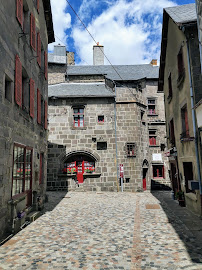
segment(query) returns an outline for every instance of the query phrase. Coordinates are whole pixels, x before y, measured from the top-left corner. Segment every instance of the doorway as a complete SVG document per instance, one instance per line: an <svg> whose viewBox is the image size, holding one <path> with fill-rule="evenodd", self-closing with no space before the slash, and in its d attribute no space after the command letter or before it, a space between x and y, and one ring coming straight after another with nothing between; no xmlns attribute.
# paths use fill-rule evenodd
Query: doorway
<svg viewBox="0 0 202 270"><path fill-rule="evenodd" d="M143 190L145 191L147 188L147 183L146 185L147 180L146 182L147 176L148 168L143 168Z"/></svg>

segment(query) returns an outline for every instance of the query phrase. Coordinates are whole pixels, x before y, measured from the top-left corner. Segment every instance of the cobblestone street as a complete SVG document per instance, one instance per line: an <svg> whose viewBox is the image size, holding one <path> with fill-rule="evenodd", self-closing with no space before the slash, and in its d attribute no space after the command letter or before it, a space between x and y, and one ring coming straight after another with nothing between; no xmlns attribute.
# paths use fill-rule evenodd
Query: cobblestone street
<svg viewBox="0 0 202 270"><path fill-rule="evenodd" d="M171 269L202 269L202 241L201 237L202 221L189 212L170 199L170 192L144 193L80 193L48 192L49 202L46 206L45 214L0 247L0 269L82 269L86 270L95 269Z"/></svg>

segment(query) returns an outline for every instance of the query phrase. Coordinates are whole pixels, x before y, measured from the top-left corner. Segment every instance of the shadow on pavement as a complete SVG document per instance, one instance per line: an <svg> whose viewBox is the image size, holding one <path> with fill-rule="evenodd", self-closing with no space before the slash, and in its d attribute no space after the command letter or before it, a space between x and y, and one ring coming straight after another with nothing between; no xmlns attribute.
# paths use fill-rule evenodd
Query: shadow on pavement
<svg viewBox="0 0 202 270"><path fill-rule="evenodd" d="M163 209L167 216L170 224L172 225L179 237L183 242L191 259L195 263L200 263L202 268L202 220L198 217L192 213L185 207L179 206L178 201L173 200L171 197L171 191L153 191L152 189L151 194L155 197L160 201L162 209Z"/></svg>
<svg viewBox="0 0 202 270"><path fill-rule="evenodd" d="M47 202L45 204L43 211L43 213L45 213L49 211L51 211L60 203L63 198L69 198L68 193L68 191L48 191L46 192L47 198Z"/></svg>

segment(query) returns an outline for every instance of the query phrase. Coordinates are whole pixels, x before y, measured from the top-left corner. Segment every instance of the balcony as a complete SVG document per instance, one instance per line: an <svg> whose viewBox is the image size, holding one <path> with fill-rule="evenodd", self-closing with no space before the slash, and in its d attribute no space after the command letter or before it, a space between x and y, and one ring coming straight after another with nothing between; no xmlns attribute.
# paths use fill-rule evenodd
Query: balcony
<svg viewBox="0 0 202 270"><path fill-rule="evenodd" d="M189 130L188 130L184 131L184 132L180 134L180 141L183 142L192 141L196 138L192 137L190 137L189 132Z"/></svg>

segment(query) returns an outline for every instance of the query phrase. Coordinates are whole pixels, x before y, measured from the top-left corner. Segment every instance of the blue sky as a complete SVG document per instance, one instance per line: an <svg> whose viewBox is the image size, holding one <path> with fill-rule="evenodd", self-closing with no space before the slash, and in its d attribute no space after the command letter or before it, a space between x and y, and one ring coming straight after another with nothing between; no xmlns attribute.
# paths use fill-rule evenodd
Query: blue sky
<svg viewBox="0 0 202 270"><path fill-rule="evenodd" d="M181 5L195 3L195 0L68 0L96 40L102 45L104 45L105 53L113 64L135 64L148 63L155 58L159 59L160 49L163 8L177 5ZM92 64L93 57L92 53L92 49L94 42L78 20L65 0L51 0L56 44L66 44L67 50L75 52L76 64ZM53 51L54 43L49 46L49 51ZM104 64L109 64L106 60Z"/></svg>

